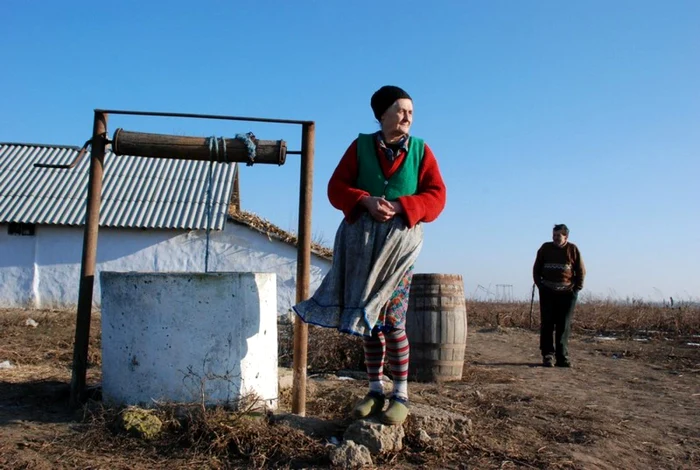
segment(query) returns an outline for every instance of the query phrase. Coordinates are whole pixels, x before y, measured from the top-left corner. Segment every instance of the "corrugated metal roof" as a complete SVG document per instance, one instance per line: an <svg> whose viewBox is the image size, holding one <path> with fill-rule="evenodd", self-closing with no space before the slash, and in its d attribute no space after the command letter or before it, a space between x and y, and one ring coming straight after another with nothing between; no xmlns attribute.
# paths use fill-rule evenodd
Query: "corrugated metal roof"
<svg viewBox="0 0 700 470"><path fill-rule="evenodd" d="M211 229L222 230L225 224L235 171L235 164L213 163L208 162L126 156L118 156L109 151L105 157L105 165L100 218L100 227L115 227L178 229L207 229L208 191L211 183ZM34 167L34 163L70 164L80 152L77 147L31 144L0 143L0 224L9 222L59 225L84 225L90 157L89 151L74 169L51 169Z"/></svg>

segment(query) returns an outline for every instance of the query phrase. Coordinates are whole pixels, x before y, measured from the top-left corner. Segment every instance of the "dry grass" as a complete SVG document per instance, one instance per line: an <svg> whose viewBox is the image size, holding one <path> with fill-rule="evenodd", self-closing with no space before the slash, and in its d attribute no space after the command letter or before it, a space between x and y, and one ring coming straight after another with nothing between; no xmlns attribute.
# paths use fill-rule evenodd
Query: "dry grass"
<svg viewBox="0 0 700 470"><path fill-rule="evenodd" d="M75 311L61 310L44 310L0 309L0 331L2 331L2 341L0 341L0 357L4 360L9 360L15 365L20 367L32 365L39 365L70 369L73 356L73 345L75 334ZM101 367L100 318L99 313L94 312L91 318L91 335L88 356L89 367L97 368ZM32 327L25 324L28 319L32 319L39 323L37 327Z"/></svg>
<svg viewBox="0 0 700 470"><path fill-rule="evenodd" d="M354 370L364 370L364 358L361 338L341 333L335 330L309 325L307 361L310 372L315 373L341 370L345 369ZM279 365L283 367L291 367L293 358L293 325L279 325Z"/></svg>
<svg viewBox="0 0 700 470"><path fill-rule="evenodd" d="M149 442L124 434L116 425L121 409L107 407L92 401L82 411L82 419L70 418L72 432L64 428L53 437L42 437L25 443L45 460L20 460L32 458L16 452L16 444L0 445L0 467L15 468L85 468L88 461L91 468L307 468L329 466L329 448L322 437L310 437L300 431L274 422L269 415L216 407L162 405L153 410L164 424L161 435ZM470 468L575 468L558 454L540 450L549 442L584 446L606 439L606 416L585 410L572 416L566 402L539 401L511 390L512 377L500 368L467 367L461 383L440 385L412 384L412 400L474 417L474 429L468 439L448 435L427 443L419 439L418 429L406 424L405 451L376 456L375 465L387 468L457 468L455 462L468 462ZM3 378L3 401L48 415L56 414L68 397L75 312L4 310L0 312L1 331L0 356L19 366ZM583 303L577 307L575 325L578 332L635 332L655 329L667 335L688 335L700 332L698 311L689 308L672 309L643 304ZM309 373L363 369L362 339L327 329L310 326L308 349ZM328 381L307 396L307 415L335 424L334 436L341 436L351 407L367 386L365 381ZM471 326L529 327L529 304L467 303ZM280 366L291 366L293 346L292 325L280 325L279 356ZM100 366L99 314L93 316L90 363ZM280 394L280 409L289 411L291 398L289 389ZM697 354L693 350L686 367L697 367ZM35 329L24 324L29 315L40 324ZM533 327L538 327L537 303L535 307ZM618 345L606 344L599 348L612 348Z"/></svg>
<svg viewBox="0 0 700 470"><path fill-rule="evenodd" d="M310 437L299 430L275 423L266 416L235 412L219 407L202 411L200 407L162 406L153 411L163 422L162 434L151 442L128 436L117 427L120 410L94 403L86 407L85 419L79 434L60 439L56 444L75 449L76 455L87 454L96 449L112 454L139 455L140 460L156 462L166 456L181 462L180 468L328 468L330 447L324 444L324 437ZM440 391L426 385L423 393L417 393L416 400L443 407L450 402L452 411L480 416L469 439L455 435L447 435L426 444L419 439L419 430L409 419L405 428L405 450L372 456L379 468L451 468L455 462L468 461L472 468L489 468L507 461L524 468L567 468L536 452L539 442L546 437L533 430L528 437L519 432L512 433L507 425L512 419L514 410L523 398L504 391L501 396L482 397L457 385L449 385ZM341 436L348 423L348 412L357 397L358 390L343 384L326 384L307 402L307 413L315 418L336 424L334 435ZM572 434L568 428L549 430L558 439L578 439L589 435L582 431Z"/></svg>
<svg viewBox="0 0 700 470"><path fill-rule="evenodd" d="M118 427L121 409L107 408L98 403L87 405L82 433L67 438L65 444L87 451L95 448L108 449L112 452L130 453L141 452L154 459L164 456L186 462L194 462L188 468L270 468L303 467L310 464L327 462L327 452L319 441L309 437L299 430L272 424L267 415L248 411L233 411L220 407L209 408L203 411L200 406L162 405L152 411L164 424L158 437L148 442L128 435Z"/></svg>
<svg viewBox="0 0 700 470"><path fill-rule="evenodd" d="M177 468L328 468L331 446L325 445L325 437L310 437L299 430L272 422L268 417L234 412L218 407L201 411L200 407L163 406L153 410L163 423L162 433L154 440L146 441L128 435L118 428L120 410L93 403L85 407L85 418L76 433L58 439L51 444L56 448L70 449L62 461L78 464L81 456L93 454L98 450L105 455L137 456L140 462L151 462L154 468L168 468L166 463L179 462ZM473 434L467 439L449 434L425 444L419 438L419 429L409 420L405 427L404 450L373 456L376 466L383 468L452 468L456 462L468 462L472 468L491 468L504 462L510 462L524 468L571 468L564 465L559 465L536 452L537 445L528 446L529 442L522 442L523 434L509 432L510 409L505 406L494 404L495 396L483 401L472 393L450 388L449 393L456 411L479 415ZM336 424L334 435L341 436L348 423L347 414L358 393L347 386L329 386L307 402L307 414ZM517 403L519 397L506 396L497 398L497 403ZM528 440L538 442L544 437L533 430ZM434 397L435 389L425 393L423 397ZM565 440L570 433L563 428L560 432ZM438 404L444 406L445 395Z"/></svg>
<svg viewBox="0 0 700 470"><path fill-rule="evenodd" d="M625 303L608 301L590 301L577 304L574 316L573 331L584 332L623 334L646 334L653 335L657 333L668 335L688 336L700 333L700 306L686 305L671 307L638 301ZM530 303L521 302L504 303L467 301L467 308L470 324L479 326L498 327L539 328L539 304L535 302L530 316Z"/></svg>
<svg viewBox="0 0 700 470"><path fill-rule="evenodd" d="M609 302L581 302L576 308L573 327L575 334L606 334L619 336L674 337L686 337L700 333L700 307L685 306L672 308L639 302L629 304ZM340 333L335 330L309 326L308 359L309 372L316 373L343 370L364 370L364 359L361 338ZM503 303L467 301L468 320L471 327L539 328L539 306L536 301L533 306L532 325L530 321L530 303ZM293 325L279 325L279 364L283 367L291 367L293 355Z"/></svg>

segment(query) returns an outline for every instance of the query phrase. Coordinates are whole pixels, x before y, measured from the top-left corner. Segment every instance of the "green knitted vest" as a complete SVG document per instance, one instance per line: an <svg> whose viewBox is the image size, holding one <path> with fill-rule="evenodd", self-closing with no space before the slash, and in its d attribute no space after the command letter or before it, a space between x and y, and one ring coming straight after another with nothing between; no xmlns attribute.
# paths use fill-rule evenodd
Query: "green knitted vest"
<svg viewBox="0 0 700 470"><path fill-rule="evenodd" d="M378 158L376 147L375 134L359 134L357 142L358 152L358 173L357 186L373 196L378 197L384 196L387 200L392 201L404 196L415 194L418 188L418 176L425 149L424 140L414 137L409 137L408 152L399 168L387 181L384 176Z"/></svg>

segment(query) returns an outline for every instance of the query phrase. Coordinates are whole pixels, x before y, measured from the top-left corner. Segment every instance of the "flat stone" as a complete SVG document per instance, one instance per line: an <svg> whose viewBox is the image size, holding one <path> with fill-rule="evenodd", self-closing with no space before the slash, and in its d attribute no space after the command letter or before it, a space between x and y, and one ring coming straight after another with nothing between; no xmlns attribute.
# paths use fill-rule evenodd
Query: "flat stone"
<svg viewBox="0 0 700 470"><path fill-rule="evenodd" d="M372 466L373 464L370 451L365 445L358 444L353 441L345 441L338 447L337 447L330 452L330 457L332 465L337 468L350 469L360 468L366 466Z"/></svg>
<svg viewBox="0 0 700 470"><path fill-rule="evenodd" d="M272 421L276 424L286 425L292 428L297 429L312 437L327 437L338 436L342 434L342 428L338 423L313 417L304 417L293 414L279 414L272 417Z"/></svg>
<svg viewBox="0 0 700 470"><path fill-rule="evenodd" d="M352 441L365 446L373 453L377 454L387 452L398 451L403 448L403 439L405 435L403 426L396 426L384 425L375 418L359 420L352 423L347 429L343 437L345 441Z"/></svg>
<svg viewBox="0 0 700 470"><path fill-rule="evenodd" d="M464 415L433 407L428 405L411 403L409 406L409 415L407 419L415 425L417 429L425 431L430 436L440 436L446 433L453 434L468 434L472 432L472 422L470 418Z"/></svg>

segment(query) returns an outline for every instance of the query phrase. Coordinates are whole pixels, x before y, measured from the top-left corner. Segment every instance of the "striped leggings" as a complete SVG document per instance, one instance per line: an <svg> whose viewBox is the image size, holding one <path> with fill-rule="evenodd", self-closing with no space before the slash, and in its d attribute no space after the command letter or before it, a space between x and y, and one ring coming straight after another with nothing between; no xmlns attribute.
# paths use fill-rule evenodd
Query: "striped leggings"
<svg viewBox="0 0 700 470"><path fill-rule="evenodd" d="M371 392L383 393L382 379L384 362L386 357L389 365L394 385L392 395L404 400L408 400L407 382L410 346L404 329L392 329L384 333L375 327L371 337L364 337L364 353L370 388Z"/></svg>

